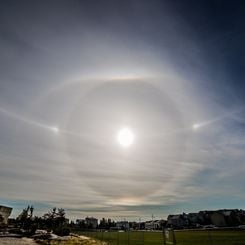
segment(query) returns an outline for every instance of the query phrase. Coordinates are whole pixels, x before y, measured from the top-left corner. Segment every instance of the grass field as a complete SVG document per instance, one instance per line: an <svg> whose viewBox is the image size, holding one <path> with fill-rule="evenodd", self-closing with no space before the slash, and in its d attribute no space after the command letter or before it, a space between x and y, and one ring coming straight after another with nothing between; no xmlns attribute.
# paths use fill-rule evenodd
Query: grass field
<svg viewBox="0 0 245 245"><path fill-rule="evenodd" d="M175 231L176 244L179 245L245 245L245 231L235 230L202 230L198 231ZM136 231L134 232L78 232L81 234L100 240L104 241L112 245L155 245L164 244L163 233L161 232L148 232Z"/></svg>

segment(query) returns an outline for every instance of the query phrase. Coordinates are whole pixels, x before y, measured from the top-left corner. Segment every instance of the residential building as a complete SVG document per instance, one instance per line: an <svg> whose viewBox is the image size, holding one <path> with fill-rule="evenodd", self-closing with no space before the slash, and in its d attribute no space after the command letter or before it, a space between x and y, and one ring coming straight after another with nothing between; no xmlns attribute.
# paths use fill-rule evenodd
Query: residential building
<svg viewBox="0 0 245 245"><path fill-rule="evenodd" d="M130 226L129 228L129 222L127 221L118 221L120 222L116 222L116 226L118 230L129 230Z"/></svg>

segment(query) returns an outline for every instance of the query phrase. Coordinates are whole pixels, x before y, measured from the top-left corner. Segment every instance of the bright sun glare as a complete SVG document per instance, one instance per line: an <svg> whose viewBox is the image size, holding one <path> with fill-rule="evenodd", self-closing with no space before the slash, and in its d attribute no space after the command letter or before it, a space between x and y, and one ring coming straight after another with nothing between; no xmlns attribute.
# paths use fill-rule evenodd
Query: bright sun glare
<svg viewBox="0 0 245 245"><path fill-rule="evenodd" d="M59 132L59 128L57 127L52 127L50 128L53 132L58 134Z"/></svg>
<svg viewBox="0 0 245 245"><path fill-rule="evenodd" d="M119 130L117 136L117 140L120 145L124 147L128 147L129 146L133 143L134 139L134 136L130 129L126 128L123 128Z"/></svg>

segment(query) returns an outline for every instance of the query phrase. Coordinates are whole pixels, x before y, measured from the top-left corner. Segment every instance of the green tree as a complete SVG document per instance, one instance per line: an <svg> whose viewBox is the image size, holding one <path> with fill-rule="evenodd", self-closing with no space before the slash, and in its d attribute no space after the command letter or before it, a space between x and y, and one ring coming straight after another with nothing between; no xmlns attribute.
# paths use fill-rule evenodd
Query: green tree
<svg viewBox="0 0 245 245"><path fill-rule="evenodd" d="M48 212L49 213L44 214L43 219L44 217L45 224L48 229L56 230L56 229L61 227L65 225L65 219L66 221L65 214L65 210L61 208L59 209L58 209L55 207Z"/></svg>

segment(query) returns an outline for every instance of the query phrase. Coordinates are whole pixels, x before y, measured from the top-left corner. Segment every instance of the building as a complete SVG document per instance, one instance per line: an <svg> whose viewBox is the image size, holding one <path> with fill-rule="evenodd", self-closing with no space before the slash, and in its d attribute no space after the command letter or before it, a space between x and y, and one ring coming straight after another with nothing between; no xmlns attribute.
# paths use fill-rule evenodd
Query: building
<svg viewBox="0 0 245 245"><path fill-rule="evenodd" d="M127 221L120 221L116 223L116 226L118 230L129 230L130 226L129 228L129 222Z"/></svg>
<svg viewBox="0 0 245 245"><path fill-rule="evenodd" d="M12 208L4 206L1 206L0 204L0 225L6 225L8 221L8 217L9 217L12 211Z"/></svg>
<svg viewBox="0 0 245 245"><path fill-rule="evenodd" d="M164 220L152 220L150 221L146 221L145 224L145 229L148 230L159 230L163 228L164 225L165 227L166 221Z"/></svg>
<svg viewBox="0 0 245 245"><path fill-rule="evenodd" d="M167 221L167 227L170 227L178 229L186 227L189 225L189 220L188 222L187 216L184 212L183 214L171 215L168 216Z"/></svg>

